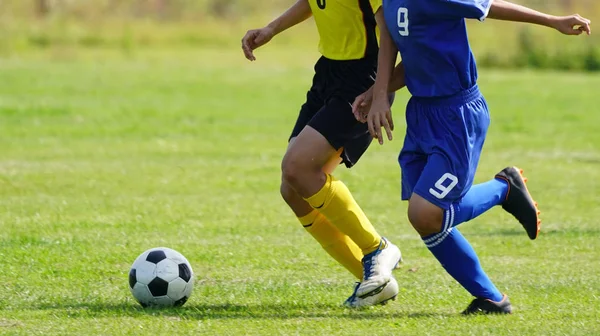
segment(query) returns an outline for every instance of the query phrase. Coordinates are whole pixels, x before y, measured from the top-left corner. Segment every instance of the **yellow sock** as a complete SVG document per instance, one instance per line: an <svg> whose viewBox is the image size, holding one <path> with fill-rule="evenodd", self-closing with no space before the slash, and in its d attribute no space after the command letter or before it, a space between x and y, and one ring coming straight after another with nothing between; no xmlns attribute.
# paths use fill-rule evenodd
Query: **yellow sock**
<svg viewBox="0 0 600 336"><path fill-rule="evenodd" d="M361 262L363 255L361 249L346 235L341 232L334 226L321 214L317 210L313 210L311 213L298 219L304 227L320 244L327 253L360 280L362 279L363 267Z"/></svg>
<svg viewBox="0 0 600 336"><path fill-rule="evenodd" d="M361 250L363 254L367 254L376 250L379 246L381 241L381 237L376 231L362 210L355 201L349 190L344 183L327 174L326 184L316 194L306 199L308 203L322 214L337 228L343 233L352 239Z"/></svg>

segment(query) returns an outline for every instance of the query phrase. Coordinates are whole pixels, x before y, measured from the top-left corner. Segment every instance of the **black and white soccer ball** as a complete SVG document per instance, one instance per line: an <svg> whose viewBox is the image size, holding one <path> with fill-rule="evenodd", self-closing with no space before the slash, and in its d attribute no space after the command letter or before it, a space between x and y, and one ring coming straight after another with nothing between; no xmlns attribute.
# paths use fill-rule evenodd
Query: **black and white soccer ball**
<svg viewBox="0 0 600 336"><path fill-rule="evenodd" d="M188 300L192 292L194 283L194 274L191 266L187 259L180 253L172 249L164 247L159 247L150 249L142 253L134 262L129 273L129 285L131 292L136 300L144 307L164 307L181 306Z"/></svg>

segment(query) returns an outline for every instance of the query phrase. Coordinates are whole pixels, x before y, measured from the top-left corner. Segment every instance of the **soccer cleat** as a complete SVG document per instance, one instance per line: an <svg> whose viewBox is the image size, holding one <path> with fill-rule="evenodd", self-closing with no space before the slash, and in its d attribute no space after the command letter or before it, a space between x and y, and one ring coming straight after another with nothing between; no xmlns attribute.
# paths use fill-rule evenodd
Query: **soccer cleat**
<svg viewBox="0 0 600 336"><path fill-rule="evenodd" d="M480 298L475 298L470 304L462 313L463 315L484 314L512 314L512 307L510 302L507 296L503 294L503 299L499 302L495 302L488 299Z"/></svg>
<svg viewBox="0 0 600 336"><path fill-rule="evenodd" d="M522 225L525 229L530 239L532 240L536 239L539 233L541 226L540 212L537 207L537 203L533 199L526 186L527 179L523 175L523 170L516 167L507 167L494 177L506 181L509 187L506 198L502 204L503 209L514 216Z"/></svg>
<svg viewBox="0 0 600 336"><path fill-rule="evenodd" d="M364 299L369 296L374 295L382 291L382 290L392 277L392 270L395 269L401 260L401 253L397 246L388 241L386 238L382 238L380 245L377 250L364 256L362 260L363 268L363 280L360 285L356 288L355 292L357 297Z"/></svg>
<svg viewBox="0 0 600 336"><path fill-rule="evenodd" d="M360 286L360 283L357 283L355 287L354 293L344 302L344 306L351 308L356 308L372 306L377 305L383 305L387 304L390 300L395 300L399 292L398 282L392 276L390 279L378 292L364 298L356 297L356 292Z"/></svg>
<svg viewBox="0 0 600 336"><path fill-rule="evenodd" d="M356 300L357 299L356 292L359 287L361 283L360 282L356 282L355 285L352 295L346 299L343 305L346 307L352 308L354 303Z"/></svg>

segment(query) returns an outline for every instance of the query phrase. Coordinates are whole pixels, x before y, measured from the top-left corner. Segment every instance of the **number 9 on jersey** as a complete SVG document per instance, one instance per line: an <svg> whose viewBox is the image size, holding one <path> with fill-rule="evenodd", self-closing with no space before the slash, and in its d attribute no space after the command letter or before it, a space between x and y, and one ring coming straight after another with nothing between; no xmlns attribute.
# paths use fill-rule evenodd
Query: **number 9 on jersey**
<svg viewBox="0 0 600 336"><path fill-rule="evenodd" d="M408 9L404 7L400 7L399 9L398 7L397 19L398 31L400 35L401 36L408 36L409 34L409 26Z"/></svg>

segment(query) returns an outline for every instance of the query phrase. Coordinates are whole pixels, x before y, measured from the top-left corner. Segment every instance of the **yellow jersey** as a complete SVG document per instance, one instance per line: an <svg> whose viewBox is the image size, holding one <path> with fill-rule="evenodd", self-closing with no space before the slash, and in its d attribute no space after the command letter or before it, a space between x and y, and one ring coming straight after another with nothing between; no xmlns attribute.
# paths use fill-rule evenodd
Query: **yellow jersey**
<svg viewBox="0 0 600 336"><path fill-rule="evenodd" d="M308 0L317 28L320 37L319 48L320 53L327 58L334 60L354 60L369 57L376 57L378 50L378 33L374 14L382 5L382 0Z"/></svg>

